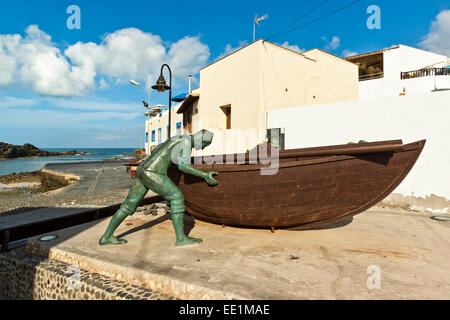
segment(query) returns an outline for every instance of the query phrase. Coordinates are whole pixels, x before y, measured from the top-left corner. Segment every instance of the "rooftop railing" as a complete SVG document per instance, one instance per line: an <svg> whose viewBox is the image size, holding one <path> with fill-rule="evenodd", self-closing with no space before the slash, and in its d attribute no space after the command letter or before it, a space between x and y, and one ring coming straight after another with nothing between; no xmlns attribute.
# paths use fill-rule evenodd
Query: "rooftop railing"
<svg viewBox="0 0 450 320"><path fill-rule="evenodd" d="M378 72L380 73L375 73L360 75L359 77L359 81L363 81L370 80L379 79L384 77L384 72Z"/></svg>
<svg viewBox="0 0 450 320"><path fill-rule="evenodd" d="M449 67L446 67L442 68L430 68L422 69L414 71L406 72L401 72L401 78L402 80L415 78L431 76L441 76L450 75L450 69Z"/></svg>

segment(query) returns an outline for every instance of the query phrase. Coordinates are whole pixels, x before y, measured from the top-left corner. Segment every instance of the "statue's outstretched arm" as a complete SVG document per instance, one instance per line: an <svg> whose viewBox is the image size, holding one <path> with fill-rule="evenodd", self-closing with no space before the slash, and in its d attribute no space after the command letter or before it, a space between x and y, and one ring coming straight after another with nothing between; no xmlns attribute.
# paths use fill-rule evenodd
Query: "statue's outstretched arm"
<svg viewBox="0 0 450 320"><path fill-rule="evenodd" d="M217 172L204 172L196 168L190 163L191 157L191 147L190 143L185 139L182 143L182 147L178 155L178 169L184 173L189 174L205 179L209 185L217 185L218 181L213 178L213 175L217 175Z"/></svg>

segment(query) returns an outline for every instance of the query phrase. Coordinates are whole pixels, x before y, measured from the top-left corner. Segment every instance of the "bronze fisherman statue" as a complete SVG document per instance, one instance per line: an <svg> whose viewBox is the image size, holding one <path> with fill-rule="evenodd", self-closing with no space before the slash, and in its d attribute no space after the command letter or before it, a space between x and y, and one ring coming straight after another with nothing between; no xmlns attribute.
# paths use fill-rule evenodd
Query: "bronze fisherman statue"
<svg viewBox="0 0 450 320"><path fill-rule="evenodd" d="M157 147L147 159L137 168L135 180L125 201L117 212L113 216L106 231L99 241L99 245L114 244L124 244L128 242L124 239L117 238L112 234L127 216L133 215L139 203L144 197L148 190L150 190L164 197L170 204L171 215L176 237L175 246L189 245L201 242L201 239L188 237L184 232L183 225L183 219L185 208L183 195L176 185L167 175L169 167L173 162L178 165L178 169L185 173L204 178L209 185L216 185L219 183L213 177L218 172L204 172L195 168L191 164L191 156L192 148L199 150L204 148L212 143L213 133L206 130L202 130L193 135L186 135L173 137Z"/></svg>

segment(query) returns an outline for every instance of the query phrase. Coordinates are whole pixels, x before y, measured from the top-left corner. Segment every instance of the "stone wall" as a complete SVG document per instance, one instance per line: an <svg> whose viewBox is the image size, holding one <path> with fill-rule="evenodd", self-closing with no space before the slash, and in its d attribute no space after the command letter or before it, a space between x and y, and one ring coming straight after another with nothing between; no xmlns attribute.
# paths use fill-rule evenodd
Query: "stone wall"
<svg viewBox="0 0 450 320"><path fill-rule="evenodd" d="M73 175L60 173L42 169L41 172L41 191L44 192L48 191L55 190L65 187L79 180L79 177Z"/></svg>
<svg viewBox="0 0 450 320"><path fill-rule="evenodd" d="M173 298L164 294L103 276L97 273L91 273L68 264L31 254L21 249L17 249L0 255L0 299L5 300L165 300Z"/></svg>

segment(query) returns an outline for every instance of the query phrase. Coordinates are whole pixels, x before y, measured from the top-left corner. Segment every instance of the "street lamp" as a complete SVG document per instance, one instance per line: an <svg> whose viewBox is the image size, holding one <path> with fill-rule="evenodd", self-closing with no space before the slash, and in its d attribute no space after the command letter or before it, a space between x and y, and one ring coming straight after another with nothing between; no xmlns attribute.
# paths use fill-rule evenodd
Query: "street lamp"
<svg viewBox="0 0 450 320"><path fill-rule="evenodd" d="M146 92L148 96L148 102L142 101L143 105L149 110L145 115L146 117L148 114L148 119L150 119L152 115L152 110L150 107L150 96L151 92L148 90L147 89L147 84L145 87L143 86L138 82L134 80L130 80L130 83L133 85L142 87ZM146 125L146 131L148 135L147 127L147 124ZM147 121L145 122L147 123ZM148 152L147 150L146 152Z"/></svg>
<svg viewBox="0 0 450 320"><path fill-rule="evenodd" d="M169 90L169 104L168 135L168 139L170 139L171 135L171 110L172 90L172 74L169 65L165 64L163 64L160 71L160 75L157 81L156 85L152 86L152 89L156 90L161 93L167 91L165 90ZM170 81L168 86L163 75L163 69L165 65L169 71L170 77Z"/></svg>
<svg viewBox="0 0 450 320"><path fill-rule="evenodd" d="M138 82L134 80L130 80L130 83L133 85L142 87L146 92L148 96L148 101L146 104L143 100L143 103L146 108L150 108L150 96L151 92L147 90L147 86L143 86Z"/></svg>

